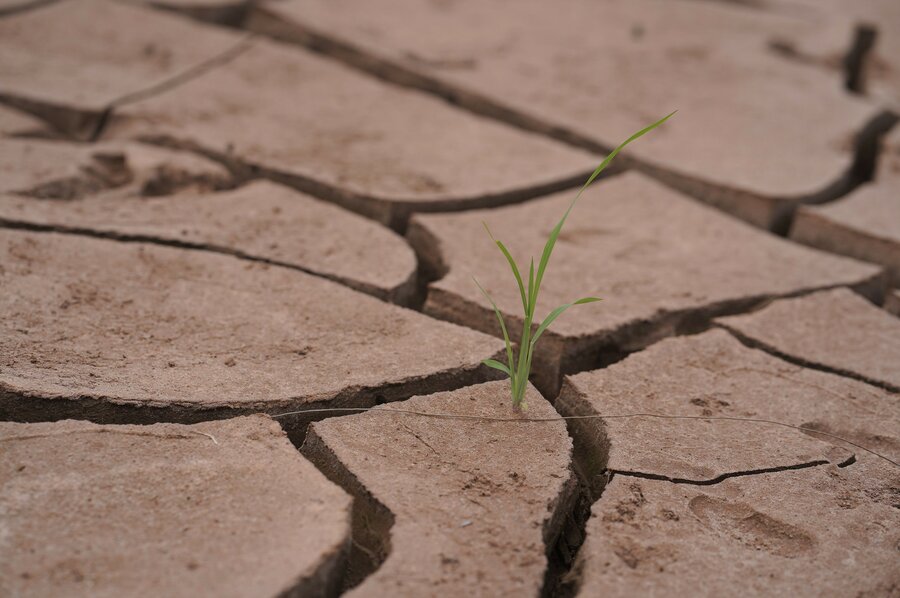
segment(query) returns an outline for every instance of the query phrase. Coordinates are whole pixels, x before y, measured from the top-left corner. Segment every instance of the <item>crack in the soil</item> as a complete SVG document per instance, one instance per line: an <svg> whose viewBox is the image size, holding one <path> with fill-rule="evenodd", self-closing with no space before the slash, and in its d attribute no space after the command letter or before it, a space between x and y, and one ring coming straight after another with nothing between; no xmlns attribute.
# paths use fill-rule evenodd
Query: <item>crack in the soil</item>
<svg viewBox="0 0 900 598"><path fill-rule="evenodd" d="M318 179L308 175L266 167L230 153L213 149L195 141L166 135L140 135L134 140L151 145L195 153L220 164L231 172L245 177L262 178L275 182L344 208L386 226L401 235L405 234L410 218L417 213L447 213L498 207L525 202L535 198L580 187L591 173L587 171L559 179L498 192L477 194L463 197L447 197L398 202L372 194L356 192Z"/></svg>
<svg viewBox="0 0 900 598"><path fill-rule="evenodd" d="M700 306L668 311L658 311L649 317L637 319L606 332L569 339L547 329L536 350L533 368L533 383L545 397L556 397L559 393L564 376L602 368L622 360L628 355L667 338L699 334L715 326L715 318L744 314L758 309L777 299L794 298L825 290L848 287L877 304L882 302L885 287L883 271L854 285L838 284L799 289L791 292L727 299ZM427 276L423 314L467 327L500 338L493 310L450 291L435 288L430 284L443 278L452 270L444 255L440 240L425 227L413 220L407 232L407 238ZM523 320L514 315L505 313L511 341L517 344Z"/></svg>
<svg viewBox="0 0 900 598"><path fill-rule="evenodd" d="M396 519L395 514L371 494L365 486L311 427L298 450L330 480L354 497L352 546L342 591L350 590L376 572L391 553L391 531ZM573 451L570 475L551 508L550 516L544 521L542 534L547 562L541 594L545 598L562 596L561 589L571 587L571 582L566 575L571 565L571 560L583 540L583 533L578 532L579 528L583 531L591 503L586 499L585 488L576 467ZM440 458L440 453L410 428L401 422L402 427L430 450L443 463L459 467L458 463L448 463Z"/></svg>
<svg viewBox="0 0 900 598"><path fill-rule="evenodd" d="M786 60L832 72L839 70L843 78L843 89L851 93L865 96L867 92L867 79L873 61L877 59L874 53L879 31L876 26L866 23L856 23L852 33L852 40L848 45L839 62L836 57L803 50L791 39L773 38L769 41L768 47L772 52Z"/></svg>
<svg viewBox="0 0 900 598"><path fill-rule="evenodd" d="M280 415L277 420L285 430L292 442L298 446L303 443L308 425L314 421L346 415L345 408L369 408L379 404L405 400L415 396L451 391L497 379L492 369L488 371L479 363L386 383L376 387L349 387L331 396L315 396L300 400L289 398L282 401L266 403L240 403L206 406L193 404L187 401L173 402L127 400L119 397L73 393L65 396L50 396L24 391L16 391L0 381L0 420L23 423L52 422L68 419L89 421L100 424L120 424L147 425L157 423L191 424L255 414ZM333 407L339 411L329 412Z"/></svg>
<svg viewBox="0 0 900 598"><path fill-rule="evenodd" d="M570 429L569 434L573 441L574 448L570 465L573 489L565 505L561 505L557 534L545 538L545 546L547 557L547 564L541 594L541 598L571 598L577 594L580 576L576 568L578 553L586 538L586 525L590 517L592 505L601 497L603 488L611 479L611 475L602 477L602 486L591 485L583 469L582 463L585 459Z"/></svg>
<svg viewBox="0 0 900 598"><path fill-rule="evenodd" d="M231 47L212 57L152 86L128 94L112 101L99 116L91 133L87 139L91 142L97 142L103 134L117 108L146 99L165 92L204 75L208 72L227 64L251 48L255 37L251 33L242 38Z"/></svg>
<svg viewBox="0 0 900 598"><path fill-rule="evenodd" d="M155 9L180 15L201 22L235 29L239 29L246 18L252 2L248 0L226 3L205 5L201 3L188 4L169 0L149 0L148 7Z"/></svg>
<svg viewBox="0 0 900 598"><path fill-rule="evenodd" d="M578 148L601 154L609 153L613 148L566 128L548 123L509 107L477 92L447 83L436 77L430 76L391 60L372 54L349 41L326 34L295 21L287 24L261 7L257 7L243 24L245 29L285 43L294 44L389 83L435 96L458 108L507 124L526 132L556 139ZM625 157L620 157L618 164L611 164L608 171L624 170Z"/></svg>
<svg viewBox="0 0 900 598"><path fill-rule="evenodd" d="M723 473L713 478L705 479L693 479L674 477L655 473L612 469L610 471L613 475L617 475L669 482L677 484L704 486L714 485L731 478L803 469L831 464L831 460L819 459L803 463ZM840 467L846 467L856 462L855 454L842 461L834 464Z"/></svg>
<svg viewBox="0 0 900 598"><path fill-rule="evenodd" d="M586 525L592 513L593 506L601 499L605 487L617 475L701 486L710 486L720 483L729 478L803 469L831 464L829 460L819 459L797 464L730 472L705 480L693 480L645 472L608 469L610 443L605 423L601 418L567 419L567 426L574 445L573 465L580 481L578 499L569 515L566 526L555 549L557 555L552 563L555 570L549 570L543 594L545 598L570 598L578 594L583 560L580 550L586 538ZM568 417L596 415L596 412L570 383L566 382L553 405L560 415ZM856 455L851 453L849 457L834 465L843 468L856 463Z"/></svg>
<svg viewBox="0 0 900 598"><path fill-rule="evenodd" d="M886 381L871 378L859 373L811 361L785 353L775 347L764 342L746 335L739 330L722 322L716 322L714 325L727 331L745 346L752 349L759 350L799 367L823 372L848 378L871 385L892 393L900 393L900 388Z"/></svg>
<svg viewBox="0 0 900 598"><path fill-rule="evenodd" d="M578 149L601 155L608 154L613 148L609 145L561 125L557 125L497 101L487 96L404 65L395 60L374 54L347 40L317 30L296 20L287 24L260 6L251 11L242 26L249 31L286 43L295 44L386 82L437 97L463 110L507 124L524 132L550 138ZM635 169L688 196L727 212L738 213L740 204L758 205L773 202L780 204L765 227L783 237L789 231L796 208L801 205L827 203L845 196L872 178L879 141L891 116L889 112L877 115L857 133L853 150L853 160L850 166L822 189L805 196L787 197L765 197L681 173L666 167L623 155L609 169L610 174ZM862 51L864 44L859 41L860 51L847 57L848 83L853 72L850 65L864 62L869 53ZM752 0L731 0L737 4L752 4Z"/></svg>
<svg viewBox="0 0 900 598"><path fill-rule="evenodd" d="M867 93L866 84L866 76L870 68L870 63L874 58L873 54L878 34L878 29L871 25L857 22L853 36L853 40L843 59L844 74L845 78L844 84L846 90L852 93L863 95Z"/></svg>
<svg viewBox="0 0 900 598"><path fill-rule="evenodd" d="M364 485L342 462L312 428L302 443L298 446L301 453L328 479L343 489L353 498L352 515L351 544L346 566L341 576L341 586L339 590L341 594L357 586L381 567L391 552L391 529L395 522L395 515L369 492Z"/></svg>
<svg viewBox="0 0 900 598"><path fill-rule="evenodd" d="M126 243L143 243L226 255L253 262L257 262L293 270L334 282L384 301L406 307L413 301L418 284L415 270L406 281L391 289L384 289L296 264L250 254L230 247L207 243L185 241L151 235L134 234L55 224L42 224L0 217L0 228L4 228L41 233L52 233L82 236Z"/></svg>
<svg viewBox="0 0 900 598"><path fill-rule="evenodd" d="M577 486L563 519L560 532L555 542L547 545L548 565L541 594L543 598L571 598L577 595L580 584L581 574L578 566L580 550L586 538L586 526L591 514L592 507L600 498L612 475L605 467L608 461L609 441L605 433L605 423L600 419L567 419L566 424L568 433L573 443L571 466ZM582 404L572 404L558 398L551 402L560 416L589 415Z"/></svg>
<svg viewBox="0 0 900 598"><path fill-rule="evenodd" d="M145 99L181 85L231 61L251 47L254 36L248 33L231 47L158 83L112 100L107 106L100 110L91 110L23 97L9 92L0 93L0 104L5 104L29 114L43 121L56 130L76 140L94 142L100 139L114 114L116 108Z"/></svg>

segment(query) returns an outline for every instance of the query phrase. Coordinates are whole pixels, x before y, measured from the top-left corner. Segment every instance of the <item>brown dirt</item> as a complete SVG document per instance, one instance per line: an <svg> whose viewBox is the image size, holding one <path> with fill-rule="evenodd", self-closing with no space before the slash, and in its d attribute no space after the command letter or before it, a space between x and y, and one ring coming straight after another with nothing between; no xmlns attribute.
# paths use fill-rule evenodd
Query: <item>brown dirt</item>
<svg viewBox="0 0 900 598"><path fill-rule="evenodd" d="M900 584L896 563L896 545L900 541L897 490L900 479L895 468L869 460L845 469L829 466L731 479L709 488L616 476L594 508L583 553L581 596L651 596L692 595L696 596L751 595L830 596L894 596Z"/></svg>
<svg viewBox="0 0 900 598"><path fill-rule="evenodd" d="M365 3L290 0L262 4L258 10L290 23L281 27L302 43L325 45L332 40L363 52L362 58L346 52L352 62L396 80L431 89L479 112L488 104L506 107L506 119L588 148L612 147L633 132L675 109L682 108L676 123L628 150L658 177L757 225L776 226L792 202L833 198L852 177L854 137L879 111L843 93L828 71L788 61L766 49L772 36L795 38L815 31L821 25L814 20L702 2L609 1L572 0L562 9L539 0L516 3L515 11L521 18L509 18L509 5L466 0L435 5L411 0L396 2L391 6L405 16ZM389 65L377 64L369 56L389 61ZM713 128L714 134L697 134Z"/></svg>
<svg viewBox="0 0 900 598"><path fill-rule="evenodd" d="M494 205L577 185L595 167L596 157L453 109L430 97L392 87L308 52L259 39L249 49L231 61L166 93L122 107L111 121L106 137L160 136L198 144L206 150L256 166L271 177L325 197L341 205L399 229L411 210L442 211Z"/></svg>
<svg viewBox="0 0 900 598"><path fill-rule="evenodd" d="M338 281L352 288L401 304L409 303L415 293L417 265L414 254L401 237L369 220L285 187L264 181L253 182L236 190L222 193L198 193L195 185L186 184L187 189L176 196L144 197L148 183L161 184L166 174L177 170L162 165L139 191L115 190L76 201L36 201L31 197L0 196L0 220L28 227L39 227L129 239L154 240L162 243L194 246L294 267Z"/></svg>
<svg viewBox="0 0 900 598"><path fill-rule="evenodd" d="M478 362L501 351L501 341L394 306L331 282L296 271L203 252L46 233L0 230L0 313L0 414L6 419L39 420L75 415L107 422L194 421L250 411L280 412L319 406L365 406L484 380L488 371Z"/></svg>
<svg viewBox="0 0 900 598"><path fill-rule="evenodd" d="M193 154L134 143L77 144L59 141L28 139L0 139L0 194L47 200L73 200L103 194L113 198L185 191L209 191L231 187L234 183L228 171L220 165ZM22 202L26 206L35 206L34 210L65 211L66 207L36 206L35 202Z"/></svg>
<svg viewBox="0 0 900 598"><path fill-rule="evenodd" d="M0 53L4 57L2 71L3 88L0 94L2 101L34 113L68 134L83 139L92 139L101 124L107 110L116 102L159 85L228 50L234 43L234 34L121 2L102 0L80 0L76 2L56 2L36 10L26 11L0 20Z"/></svg>
<svg viewBox="0 0 900 598"><path fill-rule="evenodd" d="M544 579L547 546L554 543L574 488L570 464L571 443L563 422L507 424L421 418L413 415L366 414L335 418L313 424L302 452L340 483L348 488L365 488L368 500L374 500L390 513L393 523L381 545L385 560L378 570L350 593L354 596L449 595L474 592L478 596L538 595ZM499 381L386 405L382 408L497 417L510 417L508 383ZM557 413L533 388L526 393L527 417L551 417Z"/></svg>
<svg viewBox="0 0 900 598"><path fill-rule="evenodd" d="M563 314L542 341L540 386L555 389L563 361L572 372L600 365L604 351L636 350L666 336L703 328L713 316L748 308L766 298L796 294L838 285L859 285L879 298L881 280L876 267L803 248L729 218L664 187L642 175L630 173L602 181L584 195L556 247L536 313L541 317L556 306L590 294L605 299L600 303L578 306ZM507 265L480 225L485 221L522 264L530 254L538 260L546 237L573 197L569 194L560 194L523 205L454 215L426 215L413 218L409 235L423 259L448 274L430 285L426 313L499 335L496 319L471 279L474 274L491 294L518 336L521 302Z"/></svg>
<svg viewBox="0 0 900 598"><path fill-rule="evenodd" d="M765 7L771 11L802 18L814 26L795 36L792 42L797 52L840 72L842 82L846 82L847 55L852 43L855 30L862 26L875 30L874 42L857 67L862 71L858 76L860 86L859 93L869 96L881 103L897 105L900 100L900 23L900 6L892 0L858 0L850 3L840 0L768 0Z"/></svg>
<svg viewBox="0 0 900 598"><path fill-rule="evenodd" d="M815 247L883 265L888 269L895 284L900 284L900 203L897 199L900 188L900 126L896 126L894 133L888 137L880 159L875 181L860 188L843 199L823 206L801 208L798 212L790 235L793 240Z"/></svg>
<svg viewBox="0 0 900 598"><path fill-rule="evenodd" d="M728 417L772 420L838 436L880 452L893 459L900 459L900 400L896 395L851 379L799 367L743 345L724 331L714 330L696 336L664 340L609 367L568 377L556 406L563 414L658 414L695 419L665 419L641 417L584 422L578 432L602 459L596 469L707 485L735 475L821 463L848 464L851 454L861 451L834 438L763 423L707 420L703 417Z"/></svg>
<svg viewBox="0 0 900 598"><path fill-rule="evenodd" d="M778 300L756 313L719 319L718 323L752 346L756 346L797 363L854 377L895 392L900 391L900 321L847 289L837 289L794 299Z"/></svg>
<svg viewBox="0 0 900 598"><path fill-rule="evenodd" d="M350 498L297 453L278 425L263 415L195 425L105 426L73 421L33 424L0 423L0 504L5 530L0 542L0 594L7 596L89 596L162 595L166 596L329 595L338 581L350 536Z"/></svg>

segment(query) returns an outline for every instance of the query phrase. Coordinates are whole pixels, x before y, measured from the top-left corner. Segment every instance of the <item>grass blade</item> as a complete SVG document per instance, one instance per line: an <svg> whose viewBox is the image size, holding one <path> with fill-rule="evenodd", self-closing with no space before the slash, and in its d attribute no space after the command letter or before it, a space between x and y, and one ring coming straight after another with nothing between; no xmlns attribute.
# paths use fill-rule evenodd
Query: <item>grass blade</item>
<svg viewBox="0 0 900 598"><path fill-rule="evenodd" d="M530 264L528 286L528 293L529 301L531 301L532 294L534 286L534 279L535 275L534 266L534 260L532 256ZM526 316L530 313L533 314L534 307L535 307L534 303L530 303L531 311L526 310Z"/></svg>
<svg viewBox="0 0 900 598"><path fill-rule="evenodd" d="M477 280L473 277L475 283L482 293L492 306L495 314L500 324L505 344L509 365L510 375L513 385L515 385L516 377L516 372L514 368L514 363L512 346L504 319L499 309L496 304L490 296Z"/></svg>
<svg viewBox="0 0 900 598"><path fill-rule="evenodd" d="M543 321L538 328L530 342L532 348L541 335L552 323L556 319L569 308L575 305L583 304L601 301L601 299L594 297L586 297L573 302L562 305L553 310Z"/></svg>
<svg viewBox="0 0 900 598"><path fill-rule="evenodd" d="M677 112L677 110L670 113L661 119L637 132L632 135L618 146L611 152L607 156L595 170L582 187L578 195L589 187L597 177L609 164L617 155L622 149L645 134L661 125L665 122Z"/></svg>
<svg viewBox="0 0 900 598"><path fill-rule="evenodd" d="M635 133L613 150L594 171L572 201L561 219L553 229L545 245L536 275L535 286L532 290L532 296L528 299L533 306L535 301L549 260L558 237L563 226L575 204L583 193L624 147L662 124L678 111L673 111L672 113Z"/></svg>
<svg viewBox="0 0 900 598"><path fill-rule="evenodd" d="M496 360L492 359L487 359L482 361L483 364L487 366L501 371L511 376L511 370L504 364Z"/></svg>
<svg viewBox="0 0 900 598"><path fill-rule="evenodd" d="M502 242L494 238L486 222L483 222L483 226L491 238L499 248L507 260L513 273L520 292L524 310L527 312L529 308L528 300L521 275L517 264L511 254Z"/></svg>

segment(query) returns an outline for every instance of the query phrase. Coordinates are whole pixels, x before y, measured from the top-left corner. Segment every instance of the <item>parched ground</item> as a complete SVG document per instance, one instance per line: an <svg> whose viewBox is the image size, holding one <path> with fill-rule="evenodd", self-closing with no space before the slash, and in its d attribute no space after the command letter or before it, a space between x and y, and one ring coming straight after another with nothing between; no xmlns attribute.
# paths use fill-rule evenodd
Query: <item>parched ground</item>
<svg viewBox="0 0 900 598"><path fill-rule="evenodd" d="M900 6L897 0L341 0L0 0L0 596L697 596L743 595L900 597ZM583 196L559 238L537 312L589 294L604 300L567 311L541 339L524 411L512 410L507 383L481 361L506 358L493 310L471 280L477 276L520 339L519 291L482 222L526 265L596 164L627 135L677 108L676 117L628 148Z"/></svg>

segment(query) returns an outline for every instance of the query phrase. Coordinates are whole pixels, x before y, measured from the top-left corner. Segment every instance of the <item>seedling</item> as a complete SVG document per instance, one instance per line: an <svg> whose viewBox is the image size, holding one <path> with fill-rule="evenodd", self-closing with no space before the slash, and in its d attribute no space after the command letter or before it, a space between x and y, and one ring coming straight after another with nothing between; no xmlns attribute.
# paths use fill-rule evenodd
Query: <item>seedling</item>
<svg viewBox="0 0 900 598"><path fill-rule="evenodd" d="M501 328L506 347L507 365L495 359L483 360L485 365L503 372L509 376L512 399L514 408L521 408L531 369L535 345L546 329L564 312L572 306L600 301L598 297L586 297L560 306L550 312L532 334L535 310L542 282L553 250L558 237L571 211L582 194L625 146L662 124L672 116L674 112L635 133L612 151L593 172L578 192L559 221L551 232L545 246L536 272L533 257L531 258L526 288L519 266L503 243L494 238L486 223L484 225L491 240L495 242L510 266L520 293L524 314L523 327L517 355L510 340L505 321L497 305L475 278L475 283L492 306Z"/></svg>

